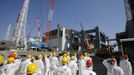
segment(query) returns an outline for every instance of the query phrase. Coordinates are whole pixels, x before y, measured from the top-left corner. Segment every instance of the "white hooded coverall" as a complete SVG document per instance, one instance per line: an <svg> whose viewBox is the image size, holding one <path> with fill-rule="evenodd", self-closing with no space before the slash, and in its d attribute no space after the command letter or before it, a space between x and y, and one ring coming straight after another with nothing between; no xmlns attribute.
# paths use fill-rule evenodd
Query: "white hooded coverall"
<svg viewBox="0 0 134 75"><path fill-rule="evenodd" d="M75 55L75 58L74 58L77 63L77 57Z"/></svg>
<svg viewBox="0 0 134 75"><path fill-rule="evenodd" d="M128 59L125 60L124 58L122 61L121 59L119 66L123 69L124 73L124 75L132 75L132 68L131 64L128 60Z"/></svg>
<svg viewBox="0 0 134 75"><path fill-rule="evenodd" d="M16 70L17 71L19 64L17 63L9 63L11 64L4 65L3 67L4 71L3 69L4 72L3 75L15 75Z"/></svg>
<svg viewBox="0 0 134 75"><path fill-rule="evenodd" d="M23 59L15 59L14 64L15 62L18 66L17 67L18 70L21 63L21 60Z"/></svg>
<svg viewBox="0 0 134 75"><path fill-rule="evenodd" d="M51 61L50 64L51 62L50 69L50 75L53 75L57 68L59 64L58 59L57 57L52 57L50 61Z"/></svg>
<svg viewBox="0 0 134 75"><path fill-rule="evenodd" d="M19 69L18 75L27 75L27 67L30 63L31 65L31 60L29 59L27 59L21 63Z"/></svg>
<svg viewBox="0 0 134 75"><path fill-rule="evenodd" d="M84 59L79 59L79 64L78 62L79 70L79 75L82 75L82 72L85 68L85 63Z"/></svg>
<svg viewBox="0 0 134 75"><path fill-rule="evenodd" d="M91 60L93 59L89 56L85 56L84 59L86 63L87 60Z"/></svg>
<svg viewBox="0 0 134 75"><path fill-rule="evenodd" d="M71 70L72 75L76 75L78 70L78 66L76 62L76 60L73 60L69 62L68 65L68 66Z"/></svg>
<svg viewBox="0 0 134 75"><path fill-rule="evenodd" d="M45 67L45 75L48 75L50 70L50 63L49 59L45 56L45 63L44 61L45 65L44 64Z"/></svg>
<svg viewBox="0 0 134 75"><path fill-rule="evenodd" d="M0 67L0 75L6 75L5 66L6 65L4 65Z"/></svg>
<svg viewBox="0 0 134 75"><path fill-rule="evenodd" d="M37 59L39 60L35 60L34 62L39 68L39 70L41 70L42 75L44 75L44 64L42 60L43 59Z"/></svg>
<svg viewBox="0 0 134 75"><path fill-rule="evenodd" d="M54 75L72 75L71 70L68 66L67 68L67 65L63 65L63 66L57 68L57 69Z"/></svg>
<svg viewBox="0 0 134 75"><path fill-rule="evenodd" d="M107 68L107 75L124 75L124 74L123 70L119 67L118 67L116 62L114 65L109 64L107 61L111 59L107 59L103 61L104 66Z"/></svg>
<svg viewBox="0 0 134 75"><path fill-rule="evenodd" d="M92 72L93 67L89 67L89 68L86 67L82 72L82 74L80 75L96 75L96 74L93 70Z"/></svg>
<svg viewBox="0 0 134 75"><path fill-rule="evenodd" d="M62 66L61 59L62 61L63 56L60 56L59 59L59 66ZM67 56L68 61L70 61L70 56Z"/></svg>
<svg viewBox="0 0 134 75"><path fill-rule="evenodd" d="M42 74L41 70L38 69L35 73L31 74L34 75L42 75Z"/></svg>

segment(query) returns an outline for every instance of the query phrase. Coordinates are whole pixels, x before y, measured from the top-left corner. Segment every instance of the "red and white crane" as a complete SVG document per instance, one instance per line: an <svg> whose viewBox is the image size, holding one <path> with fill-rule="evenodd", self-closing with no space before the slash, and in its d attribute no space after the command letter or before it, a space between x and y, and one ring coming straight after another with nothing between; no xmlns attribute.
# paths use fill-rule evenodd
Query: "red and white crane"
<svg viewBox="0 0 134 75"><path fill-rule="evenodd" d="M48 15L48 20L46 28L46 32L44 33L46 33L44 37L45 41L45 43L48 43L49 37L50 32L49 34L51 25L53 15L54 9L55 0L51 0L50 7Z"/></svg>

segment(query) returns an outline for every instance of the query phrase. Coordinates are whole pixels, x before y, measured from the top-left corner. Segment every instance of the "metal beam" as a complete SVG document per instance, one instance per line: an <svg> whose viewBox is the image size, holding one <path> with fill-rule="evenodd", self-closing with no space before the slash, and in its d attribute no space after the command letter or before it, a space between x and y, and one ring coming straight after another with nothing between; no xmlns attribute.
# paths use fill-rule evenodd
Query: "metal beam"
<svg viewBox="0 0 134 75"><path fill-rule="evenodd" d="M86 30L85 33L89 33L96 32L96 29L91 29L93 30Z"/></svg>
<svg viewBox="0 0 134 75"><path fill-rule="evenodd" d="M106 46L106 43L101 41L100 42L100 43Z"/></svg>
<svg viewBox="0 0 134 75"><path fill-rule="evenodd" d="M117 39L109 39L106 41L115 41Z"/></svg>
<svg viewBox="0 0 134 75"><path fill-rule="evenodd" d="M125 39L120 39L120 42L125 42L134 41L134 38L129 38Z"/></svg>

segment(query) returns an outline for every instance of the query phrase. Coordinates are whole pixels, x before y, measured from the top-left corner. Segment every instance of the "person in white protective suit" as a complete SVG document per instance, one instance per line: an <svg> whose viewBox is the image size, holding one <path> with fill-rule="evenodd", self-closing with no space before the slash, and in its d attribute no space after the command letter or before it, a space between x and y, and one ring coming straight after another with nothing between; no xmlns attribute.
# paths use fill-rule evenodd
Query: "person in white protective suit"
<svg viewBox="0 0 134 75"><path fill-rule="evenodd" d="M59 64L58 57L57 59L56 54L55 51L52 55L51 59L50 62L51 60L50 65L50 75L53 75L57 68Z"/></svg>
<svg viewBox="0 0 134 75"><path fill-rule="evenodd" d="M67 58L69 62L70 60L70 53L69 52L65 54L67 54Z"/></svg>
<svg viewBox="0 0 134 75"><path fill-rule="evenodd" d="M84 58L85 62L88 60L92 60L92 59L89 55L88 57L88 53L86 51L84 54Z"/></svg>
<svg viewBox="0 0 134 75"><path fill-rule="evenodd" d="M14 52L8 55L10 56L8 56L9 58L12 57L15 59L14 62L15 63L19 65L15 68L18 69L19 69L19 68L21 61L22 60L18 58L18 52Z"/></svg>
<svg viewBox="0 0 134 75"><path fill-rule="evenodd" d="M7 64L3 66L2 65L3 70L1 75L15 75L15 73L18 69L19 63L13 62L16 60L12 57L9 57L7 60Z"/></svg>
<svg viewBox="0 0 134 75"><path fill-rule="evenodd" d="M49 54L49 58L48 56L49 62L51 60L52 56L52 52L50 52Z"/></svg>
<svg viewBox="0 0 134 75"><path fill-rule="evenodd" d="M38 55L38 60L35 60L34 62L38 67L42 74L40 75L44 75L44 64L42 58L44 57L42 55Z"/></svg>
<svg viewBox="0 0 134 75"><path fill-rule="evenodd" d="M62 57L61 55L59 58L59 66L63 66L62 65L61 61L63 57L66 57L68 60L69 62L69 58L65 52Z"/></svg>
<svg viewBox="0 0 134 75"><path fill-rule="evenodd" d="M2 55L0 55L0 67L4 65L4 56Z"/></svg>
<svg viewBox="0 0 134 75"><path fill-rule="evenodd" d="M31 55L27 55L27 59L25 60L21 63L19 68L18 75L27 75L27 67L30 63L31 65L31 58L32 56Z"/></svg>
<svg viewBox="0 0 134 75"><path fill-rule="evenodd" d="M122 69L123 68L118 67L117 64L116 59L114 58L108 58L110 59L105 59L103 62L104 65L107 69L107 75L124 75L124 73Z"/></svg>
<svg viewBox="0 0 134 75"><path fill-rule="evenodd" d="M5 75L5 70L3 66L4 66L4 59L3 55L0 55L0 75Z"/></svg>
<svg viewBox="0 0 134 75"><path fill-rule="evenodd" d="M119 66L123 69L124 73L124 75L132 75L132 66L128 58L128 55L124 55L122 60L120 62Z"/></svg>
<svg viewBox="0 0 134 75"><path fill-rule="evenodd" d="M79 58L78 64L79 68L78 66L79 70L79 73L77 74L82 75L82 71L85 69L85 65L84 56L82 55L80 55L80 60Z"/></svg>
<svg viewBox="0 0 134 75"><path fill-rule="evenodd" d="M33 57L32 55L31 60L32 63L36 61L34 55Z"/></svg>
<svg viewBox="0 0 134 75"><path fill-rule="evenodd" d="M72 75L71 70L67 65L68 61L69 60L65 57L63 57L61 61L62 65L61 67L58 67L54 75Z"/></svg>
<svg viewBox="0 0 134 75"><path fill-rule="evenodd" d="M44 70L45 74L43 75L50 75L50 62L48 58L47 59L47 54L45 54L44 57L45 61L44 62L45 66L44 64L45 67L44 68L45 72Z"/></svg>
<svg viewBox="0 0 134 75"><path fill-rule="evenodd" d="M42 75L41 69L40 71L39 68L35 63L32 63L28 65L27 70L27 75Z"/></svg>
<svg viewBox="0 0 134 75"><path fill-rule="evenodd" d="M75 51L74 56L76 57L73 59L77 62L78 61L77 58L77 53Z"/></svg>
<svg viewBox="0 0 134 75"><path fill-rule="evenodd" d="M67 57L69 61L70 59L70 52L65 53L67 54Z"/></svg>
<svg viewBox="0 0 134 75"><path fill-rule="evenodd" d="M86 68L82 71L82 75L96 75L96 74L93 70L93 61L91 60L87 60L86 63Z"/></svg>
<svg viewBox="0 0 134 75"><path fill-rule="evenodd" d="M68 66L71 70L72 75L77 75L78 67L77 62L76 64L75 56L71 56L71 59L69 63L68 62Z"/></svg>

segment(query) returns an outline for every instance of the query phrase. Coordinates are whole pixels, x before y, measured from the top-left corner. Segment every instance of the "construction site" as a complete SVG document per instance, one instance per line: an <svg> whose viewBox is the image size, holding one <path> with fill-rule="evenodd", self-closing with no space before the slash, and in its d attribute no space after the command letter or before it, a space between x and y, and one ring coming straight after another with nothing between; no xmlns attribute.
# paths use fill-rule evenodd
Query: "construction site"
<svg viewBox="0 0 134 75"><path fill-rule="evenodd" d="M100 29L102 28L96 25L94 28L89 28L87 29L84 24L85 23L79 22L78 26L81 28L79 30L71 28L63 27L65 26L61 23L57 23L55 28L52 29L53 23L54 18L53 17L55 8L55 4L57 0L50 0L48 14L47 24L43 26L45 27L45 29L43 28L41 22L40 24L41 17L37 16L34 17L35 26L32 26L27 29L28 25L27 21L30 4L31 1L32 3L32 0L23 0L23 5L21 6L20 13L18 13L18 16L16 20L15 28L12 28L12 27L11 23L7 28L4 39L0 40L0 55L4 55L7 59L8 54L10 54L13 52L17 52L21 56L26 56L26 55L31 53L31 55L38 56L36 55L40 54L44 55L44 53L48 54L52 52L56 52L59 54L63 52L64 53L68 52L72 53L72 55L76 53L78 58L80 58L81 53L85 53L86 52L90 54L90 56L94 62L94 67L93 71L95 71L97 75L108 75L106 69L102 63L103 60L107 58L115 57L117 60L117 65L121 59L121 57L127 54L132 65L132 69L134 69L134 54L133 56L134 50L134 1L132 0L124 0L124 7L126 19L126 23L124 31L115 33L116 38L110 38L106 33ZM33 36L32 33L33 30L37 30ZM40 11L42 11L42 8L40 8ZM47 75L45 74L40 74L43 75ZM114 43L110 43L113 42L114 40ZM78 75L78 74L79 73L75 74ZM43 30L43 35L42 33Z"/></svg>

